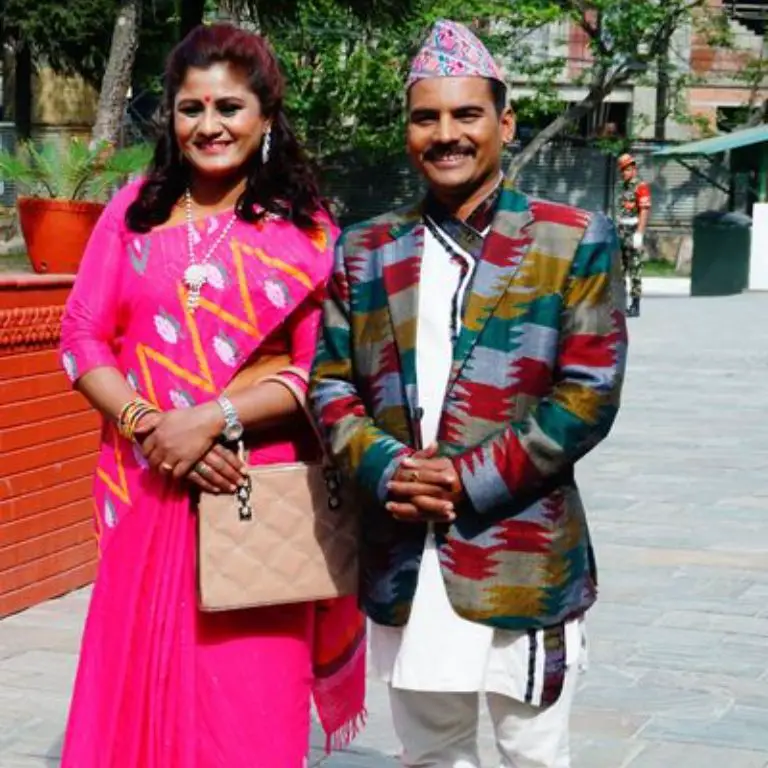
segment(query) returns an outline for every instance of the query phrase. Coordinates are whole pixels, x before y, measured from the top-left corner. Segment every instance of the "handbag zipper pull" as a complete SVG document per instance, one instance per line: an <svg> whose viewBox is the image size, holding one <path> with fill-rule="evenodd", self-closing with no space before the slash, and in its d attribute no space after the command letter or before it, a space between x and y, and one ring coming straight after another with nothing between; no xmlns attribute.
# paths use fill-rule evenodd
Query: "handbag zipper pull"
<svg viewBox="0 0 768 768"><path fill-rule="evenodd" d="M252 520L253 516L253 512L251 502L251 493L252 487L250 477L245 477L246 481L245 485L238 486L236 493L236 500L239 519L244 522Z"/></svg>
<svg viewBox="0 0 768 768"><path fill-rule="evenodd" d="M246 476L246 481L245 485L238 486L236 492L236 500L239 520L244 522L252 520L253 516L253 512L251 504L251 499L252 485L250 476ZM241 439L238 443L238 455L241 461L245 462L245 450L244 443Z"/></svg>

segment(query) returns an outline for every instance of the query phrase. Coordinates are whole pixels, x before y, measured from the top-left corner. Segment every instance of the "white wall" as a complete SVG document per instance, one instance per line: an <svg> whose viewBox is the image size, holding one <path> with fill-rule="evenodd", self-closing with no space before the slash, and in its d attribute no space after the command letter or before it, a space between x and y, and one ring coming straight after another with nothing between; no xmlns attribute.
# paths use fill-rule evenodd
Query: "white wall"
<svg viewBox="0 0 768 768"><path fill-rule="evenodd" d="M750 265L748 286L749 290L768 291L768 203L755 204L753 208L752 221Z"/></svg>

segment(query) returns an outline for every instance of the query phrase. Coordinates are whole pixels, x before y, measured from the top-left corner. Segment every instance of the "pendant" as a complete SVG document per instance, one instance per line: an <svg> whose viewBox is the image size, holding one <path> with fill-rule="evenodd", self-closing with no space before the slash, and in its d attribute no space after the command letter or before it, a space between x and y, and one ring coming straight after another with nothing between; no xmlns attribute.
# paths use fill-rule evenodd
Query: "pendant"
<svg viewBox="0 0 768 768"><path fill-rule="evenodd" d="M190 289L199 291L207 281L207 271L205 266L200 264L190 264L185 270L183 276L184 282Z"/></svg>
<svg viewBox="0 0 768 768"><path fill-rule="evenodd" d="M183 277L184 282L188 288L187 307L190 311L194 311L199 304L201 288L207 283L207 271L205 265L195 264L191 264L185 269Z"/></svg>
<svg viewBox="0 0 768 768"><path fill-rule="evenodd" d="M197 308L199 304L200 296L199 290L194 288L190 288L187 297L186 302L186 306L189 311L193 313Z"/></svg>

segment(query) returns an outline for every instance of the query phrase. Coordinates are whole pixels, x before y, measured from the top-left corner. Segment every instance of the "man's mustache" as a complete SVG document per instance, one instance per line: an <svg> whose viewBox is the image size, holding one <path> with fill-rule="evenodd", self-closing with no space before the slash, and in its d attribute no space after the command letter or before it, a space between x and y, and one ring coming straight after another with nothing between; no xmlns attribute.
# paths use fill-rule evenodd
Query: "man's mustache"
<svg viewBox="0 0 768 768"><path fill-rule="evenodd" d="M439 160L447 156L458 155L474 156L475 152L474 147L460 144L442 144L431 146L424 154L424 160L431 161Z"/></svg>

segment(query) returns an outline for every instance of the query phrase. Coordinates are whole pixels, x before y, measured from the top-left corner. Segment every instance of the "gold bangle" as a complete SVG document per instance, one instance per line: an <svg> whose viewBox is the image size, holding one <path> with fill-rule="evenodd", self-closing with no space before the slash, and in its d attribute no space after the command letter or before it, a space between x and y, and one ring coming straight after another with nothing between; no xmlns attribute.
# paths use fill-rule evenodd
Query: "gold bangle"
<svg viewBox="0 0 768 768"><path fill-rule="evenodd" d="M117 427L119 432L125 439L133 441L135 437L135 431L141 419L150 413L156 413L160 411L152 404L142 398L137 398L126 403L121 409L117 419Z"/></svg>

